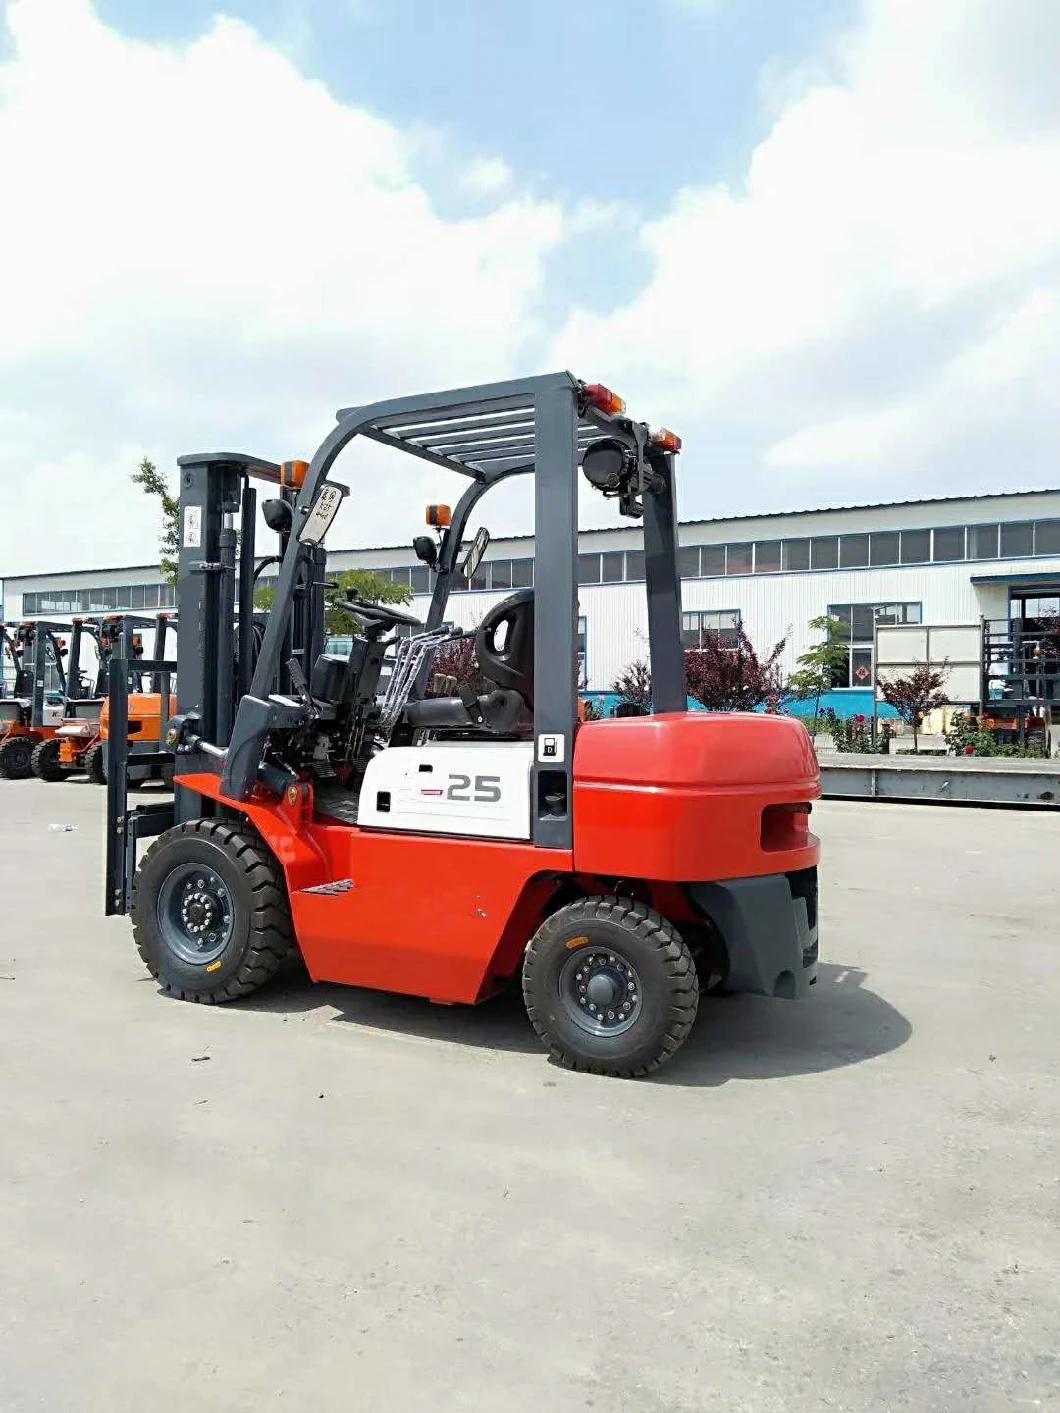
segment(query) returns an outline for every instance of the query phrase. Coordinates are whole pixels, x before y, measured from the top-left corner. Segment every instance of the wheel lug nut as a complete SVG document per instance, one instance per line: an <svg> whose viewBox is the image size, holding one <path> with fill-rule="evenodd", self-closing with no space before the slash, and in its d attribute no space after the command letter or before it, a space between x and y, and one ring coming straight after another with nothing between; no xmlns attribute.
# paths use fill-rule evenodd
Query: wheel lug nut
<svg viewBox="0 0 1060 1413"><path fill-rule="evenodd" d="M586 1001L584 997L584 996L579 998L579 1002L582 1006L586 1006Z"/></svg>

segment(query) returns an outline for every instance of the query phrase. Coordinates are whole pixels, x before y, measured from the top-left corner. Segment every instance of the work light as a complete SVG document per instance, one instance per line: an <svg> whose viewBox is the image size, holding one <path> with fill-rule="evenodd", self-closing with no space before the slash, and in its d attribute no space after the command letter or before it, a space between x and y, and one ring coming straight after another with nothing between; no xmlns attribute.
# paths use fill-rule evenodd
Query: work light
<svg viewBox="0 0 1060 1413"><path fill-rule="evenodd" d="M583 453L582 464L583 473L590 484L605 495L614 495L621 492L626 481L636 472L636 457L634 452L622 442L614 438L605 437L592 442Z"/></svg>

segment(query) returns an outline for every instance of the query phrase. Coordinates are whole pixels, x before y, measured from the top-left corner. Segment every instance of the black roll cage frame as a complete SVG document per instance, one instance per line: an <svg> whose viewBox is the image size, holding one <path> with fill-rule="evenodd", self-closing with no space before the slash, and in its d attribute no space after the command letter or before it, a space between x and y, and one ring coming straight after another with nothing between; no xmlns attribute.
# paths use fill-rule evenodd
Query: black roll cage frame
<svg viewBox="0 0 1060 1413"><path fill-rule="evenodd" d="M179 457L181 476L181 535L177 610L181 626L181 669L178 681L179 714L197 717L197 744L177 754L176 776L205 769L221 775L221 793L231 801L245 801L260 782L260 761L269 729L288 722L296 703L281 696L292 650L307 674L322 647L326 551L298 538L339 453L359 435L457 473L471 481L455 506L440 546L426 628L441 626L469 518L486 491L513 476L532 473L535 479L535 662L532 839L540 848L572 849L572 757L577 714L577 471L584 451L601 435L619 440L633 453L641 475L649 642L654 712L686 711L677 565L674 454L652 442L647 425L596 408L585 385L567 371L340 409L335 427L317 449L297 491L285 488L284 467L252 456L219 452ZM250 477L274 483L292 508L292 529L282 537L275 596L252 675L247 672L251 613L243 611L235 628L237 578L241 606L253 602L256 496ZM177 790L177 818L194 818L208 803Z"/></svg>

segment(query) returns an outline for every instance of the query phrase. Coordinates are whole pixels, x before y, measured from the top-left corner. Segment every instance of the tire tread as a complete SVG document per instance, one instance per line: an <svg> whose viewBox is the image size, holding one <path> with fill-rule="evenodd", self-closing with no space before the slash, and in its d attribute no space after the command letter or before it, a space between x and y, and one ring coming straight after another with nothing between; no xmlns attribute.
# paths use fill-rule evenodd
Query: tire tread
<svg viewBox="0 0 1060 1413"><path fill-rule="evenodd" d="M569 1070L628 1078L642 1078L666 1064L688 1036L697 1015L699 998L698 978L691 952L673 924L642 902L615 895L582 898L553 913L536 932L528 945L523 965L523 993L526 1010L534 1030L557 1063ZM600 1060L590 1060L571 1054L549 1033L532 995L533 974L543 947L559 932L579 922L609 921L629 929L660 954L670 986L667 1007L667 1023L656 1056L645 1064L624 1066Z"/></svg>
<svg viewBox="0 0 1060 1413"><path fill-rule="evenodd" d="M270 893L267 901L256 899L250 923L250 942L238 968L223 988L213 991L178 986L165 979L151 957L147 922L137 907L137 881L133 887L133 935L140 958L164 991L178 999L205 1004L223 1004L252 994L273 977L296 946L286 891L275 862L262 840L247 825L240 826L226 820L199 820L179 826L160 835L143 857L141 869L176 836L207 838L221 849L249 880L258 879L249 887L252 894Z"/></svg>

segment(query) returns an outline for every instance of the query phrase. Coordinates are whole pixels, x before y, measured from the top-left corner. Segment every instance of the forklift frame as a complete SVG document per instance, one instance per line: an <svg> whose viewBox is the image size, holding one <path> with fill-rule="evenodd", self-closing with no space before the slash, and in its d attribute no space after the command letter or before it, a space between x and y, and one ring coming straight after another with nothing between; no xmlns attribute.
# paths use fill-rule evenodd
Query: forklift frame
<svg viewBox="0 0 1060 1413"><path fill-rule="evenodd" d="M26 671L32 671L31 708L30 729L35 730L44 729L44 708L46 692L46 676L49 652L56 671L58 682L57 689L66 700L68 693L68 679L59 646L58 635L71 632L70 626L52 620L34 619L24 621L19 627L19 633L30 626L34 631L32 660Z"/></svg>
<svg viewBox="0 0 1060 1413"><path fill-rule="evenodd" d="M359 435L459 474L471 482L457 501L439 550L426 628L441 626L470 516L487 491L513 475L535 475L535 624L531 843L538 848L569 852L573 842L573 747L577 716L577 472L583 453L596 438L611 437L626 446L651 473L642 490L649 642L655 713L687 711L681 641L673 452L653 443L647 426L593 405L583 384L567 371L339 409L336 425L308 463L278 463L242 453L215 452L180 456L180 534L177 605L181 634L178 715L195 721L194 739L175 755L175 804L129 808L120 722L127 709L128 664L112 659L110 671L111 768L108 773L107 913L129 910L137 838L219 812L215 801L179 786L182 775L218 774L223 798L244 803L261 783L280 793L286 781L259 764L270 727L301 707L290 697L292 661L307 676L324 643L325 546L302 543L299 535L341 451ZM251 614L235 611L252 600L259 565L255 553L257 498L251 479L273 484L292 509L291 530L281 535L274 602L251 675ZM158 654L143 668L171 674L176 666ZM414 699L426 689L422 676L413 689Z"/></svg>
<svg viewBox="0 0 1060 1413"><path fill-rule="evenodd" d="M468 519L485 492L513 475L535 475L535 599L533 844L568 851L572 842L572 756L576 720L577 468L584 450L602 434L620 440L650 465L653 484L643 497L649 640L655 711L686 711L677 568L673 454L651 444L647 427L593 407L581 382L565 372L341 409L336 426L314 454L294 503L294 528L284 545L273 607L251 681L240 694L234 721L230 721L225 633L230 633L235 557L234 513L240 508L238 479L250 475L283 482L282 467L247 456L220 454L181 457L181 536L178 609L185 631L178 711L200 715L202 738L225 750L219 765L224 796L245 802L257 783L261 751L270 723L269 685L283 675L299 585L308 580L308 626L302 629L302 667L309 668L321 646L324 548L303 544L298 536L340 452L359 435L461 474L472 482L457 503L441 545L426 628L441 625ZM219 756L199 750L178 759L177 775L218 768ZM203 806L199 797L179 803L178 819L194 818Z"/></svg>

